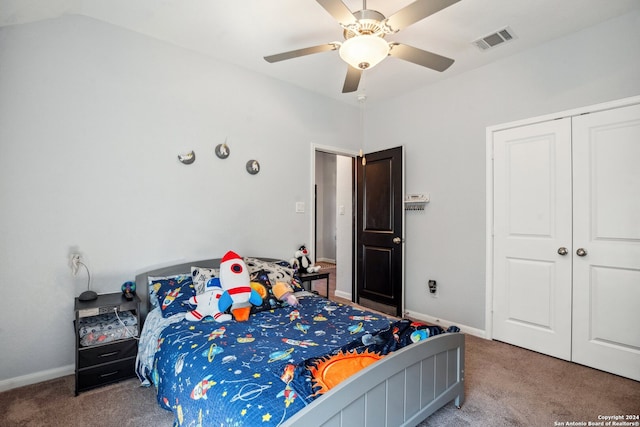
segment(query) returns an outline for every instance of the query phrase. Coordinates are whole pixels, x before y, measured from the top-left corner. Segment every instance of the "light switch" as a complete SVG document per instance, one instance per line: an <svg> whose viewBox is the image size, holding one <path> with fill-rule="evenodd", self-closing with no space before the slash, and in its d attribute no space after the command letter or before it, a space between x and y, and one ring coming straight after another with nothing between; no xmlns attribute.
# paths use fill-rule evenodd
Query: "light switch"
<svg viewBox="0 0 640 427"><path fill-rule="evenodd" d="M340 215L344 215L345 213L345 206L343 205L339 205L339 213Z"/></svg>
<svg viewBox="0 0 640 427"><path fill-rule="evenodd" d="M296 202L296 206L295 204L296 209L296 213L304 213L305 211L305 203L303 202Z"/></svg>

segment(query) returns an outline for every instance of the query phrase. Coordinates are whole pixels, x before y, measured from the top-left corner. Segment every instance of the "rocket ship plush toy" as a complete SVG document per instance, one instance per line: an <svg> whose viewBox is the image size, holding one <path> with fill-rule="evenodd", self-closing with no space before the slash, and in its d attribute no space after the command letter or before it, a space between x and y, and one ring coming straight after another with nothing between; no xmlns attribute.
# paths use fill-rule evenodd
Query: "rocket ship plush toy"
<svg viewBox="0 0 640 427"><path fill-rule="evenodd" d="M185 316L185 319L189 321L198 321L207 316L212 316L215 321L221 323L232 319L232 315L221 312L219 308L219 300L224 291L221 288L219 279L213 278L207 284L207 291L203 294L194 296L189 299L189 303L193 305L197 305L196 309L188 312Z"/></svg>
<svg viewBox="0 0 640 427"><path fill-rule="evenodd" d="M230 251L225 254L220 263L220 282L224 292L221 296L219 302L219 309L224 312L230 307L236 321L244 321L248 320L252 305L262 305L262 298L250 285L250 276L246 265L241 257L233 251Z"/></svg>

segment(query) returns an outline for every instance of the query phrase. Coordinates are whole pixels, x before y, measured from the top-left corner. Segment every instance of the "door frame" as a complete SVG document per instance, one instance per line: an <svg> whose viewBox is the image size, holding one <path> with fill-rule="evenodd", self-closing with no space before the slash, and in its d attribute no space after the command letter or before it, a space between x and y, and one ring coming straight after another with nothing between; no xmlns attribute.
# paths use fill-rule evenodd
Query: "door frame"
<svg viewBox="0 0 640 427"><path fill-rule="evenodd" d="M316 154L318 151L354 158L358 158L359 152L342 148L311 143L310 150L310 193L310 203L309 212L311 212L310 219L310 224L309 228L310 232L308 247L315 248L316 244L315 213L317 208L315 195L315 180L316 172L315 168L316 162ZM355 274L355 263L356 263L353 238L355 230L352 219L352 224L350 232L350 237L352 241L351 247L352 257L352 278ZM355 197L355 187L352 186L352 204ZM353 283L352 285L352 301L355 296ZM314 261L317 257L317 253L312 254ZM355 211L351 214L355 218Z"/></svg>
<svg viewBox="0 0 640 427"><path fill-rule="evenodd" d="M613 101L581 107L549 114L488 127L486 129L486 144L485 151L486 173L486 245L485 284L486 288L485 303L485 339L493 339L493 265L494 259L493 254L494 246L493 219L494 215L493 208L494 199L493 190L493 134L498 131L566 117L576 116L625 106L640 103L640 95Z"/></svg>

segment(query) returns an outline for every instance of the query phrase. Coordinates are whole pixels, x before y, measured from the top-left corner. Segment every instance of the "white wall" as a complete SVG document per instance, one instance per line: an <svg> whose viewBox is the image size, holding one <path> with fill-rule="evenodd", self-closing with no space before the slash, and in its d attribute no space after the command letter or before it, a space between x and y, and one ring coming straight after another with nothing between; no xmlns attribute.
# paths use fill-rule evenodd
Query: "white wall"
<svg viewBox="0 0 640 427"><path fill-rule="evenodd" d="M485 130L487 126L640 94L640 56L637 51L640 40L640 13L634 12L629 14L476 70L449 79L377 107L367 106L365 149L369 152L395 145L404 145L406 149L406 192L411 193L430 192L431 200L424 212L406 212L406 308L413 315L427 319L442 319L482 331L485 323ZM427 279L436 279L439 286L439 298L429 296L426 285Z"/></svg>
<svg viewBox="0 0 640 427"><path fill-rule="evenodd" d="M118 292L122 283L147 267L170 262L220 256L229 248L241 254L290 258L301 242L310 242L310 212L295 214L295 201L311 206L309 161L312 143L357 149L351 141L359 141L358 110L254 73L85 17L69 16L58 19L0 29L0 291L0 384L8 388L16 378L38 372L66 370L74 363L73 300L85 287L84 276L73 278L67 265L69 251L79 250L92 271L94 289L100 292ZM214 156L214 147L228 138L230 157L223 161ZM178 162L176 155L191 150L196 151L197 161L188 167ZM257 176L246 174L245 162L256 158L263 168Z"/></svg>

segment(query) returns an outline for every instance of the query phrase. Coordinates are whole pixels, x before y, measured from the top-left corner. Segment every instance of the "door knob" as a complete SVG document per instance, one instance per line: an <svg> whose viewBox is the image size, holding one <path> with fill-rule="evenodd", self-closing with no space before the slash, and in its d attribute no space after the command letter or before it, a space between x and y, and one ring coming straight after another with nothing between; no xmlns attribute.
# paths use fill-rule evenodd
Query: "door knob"
<svg viewBox="0 0 640 427"><path fill-rule="evenodd" d="M568 254L568 251L566 247L560 247L557 252L559 253L557 254L564 256Z"/></svg>
<svg viewBox="0 0 640 427"><path fill-rule="evenodd" d="M578 248L576 252L577 255L581 257L583 257L587 255L587 251L586 250L582 248Z"/></svg>
<svg viewBox="0 0 640 427"><path fill-rule="evenodd" d="M402 239L400 237L396 237L392 239L393 243L398 244L402 243Z"/></svg>

